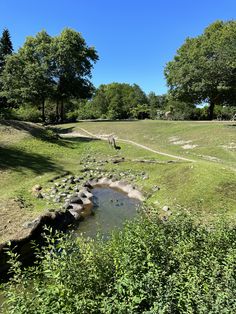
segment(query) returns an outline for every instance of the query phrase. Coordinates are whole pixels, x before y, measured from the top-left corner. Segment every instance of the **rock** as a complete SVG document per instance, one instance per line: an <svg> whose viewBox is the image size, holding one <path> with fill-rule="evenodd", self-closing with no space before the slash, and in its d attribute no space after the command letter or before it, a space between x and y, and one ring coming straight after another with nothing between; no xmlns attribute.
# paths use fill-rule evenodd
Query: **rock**
<svg viewBox="0 0 236 314"><path fill-rule="evenodd" d="M65 191L69 191L73 189L71 188L73 187L67 186L65 187Z"/></svg>
<svg viewBox="0 0 236 314"><path fill-rule="evenodd" d="M79 220L81 218L81 214L77 212L72 209L69 210L69 211L73 216L75 219L75 220Z"/></svg>
<svg viewBox="0 0 236 314"><path fill-rule="evenodd" d="M54 202L59 203L61 202L61 197L59 195L54 198Z"/></svg>
<svg viewBox="0 0 236 314"><path fill-rule="evenodd" d="M170 208L169 207L165 205L166 206L163 206L162 210L166 212L170 210Z"/></svg>
<svg viewBox="0 0 236 314"><path fill-rule="evenodd" d="M68 196L67 195L67 193L65 192L63 192L59 194L59 196L64 197Z"/></svg>
<svg viewBox="0 0 236 314"><path fill-rule="evenodd" d="M75 186L73 190L73 191L78 192L79 192L79 187Z"/></svg>
<svg viewBox="0 0 236 314"><path fill-rule="evenodd" d="M36 220L25 222L22 226L24 227L22 228L28 229L29 228L33 228L37 226L40 220L39 218L34 219Z"/></svg>
<svg viewBox="0 0 236 314"><path fill-rule="evenodd" d="M35 196L39 199L42 199L43 197L42 193L40 192Z"/></svg>
<svg viewBox="0 0 236 314"><path fill-rule="evenodd" d="M38 191L42 190L42 186L38 184L36 185L32 188L32 192L40 192Z"/></svg>
<svg viewBox="0 0 236 314"><path fill-rule="evenodd" d="M153 185L152 191L155 192L160 190L160 187L155 185L154 187Z"/></svg>
<svg viewBox="0 0 236 314"><path fill-rule="evenodd" d="M168 219L168 217L166 216L164 216L160 219L164 222L166 222Z"/></svg>
<svg viewBox="0 0 236 314"><path fill-rule="evenodd" d="M76 196L72 196L70 199L70 203L75 204L73 203L78 204L83 204L83 202L80 197Z"/></svg>
<svg viewBox="0 0 236 314"><path fill-rule="evenodd" d="M82 185L85 187L92 188L92 186L90 182L88 181L87 181Z"/></svg>
<svg viewBox="0 0 236 314"><path fill-rule="evenodd" d="M64 209L68 210L73 208L73 206L68 202L67 202L63 205L63 209Z"/></svg>
<svg viewBox="0 0 236 314"><path fill-rule="evenodd" d="M55 187L54 186L51 190L51 193L55 193L54 194L58 192L59 190Z"/></svg>

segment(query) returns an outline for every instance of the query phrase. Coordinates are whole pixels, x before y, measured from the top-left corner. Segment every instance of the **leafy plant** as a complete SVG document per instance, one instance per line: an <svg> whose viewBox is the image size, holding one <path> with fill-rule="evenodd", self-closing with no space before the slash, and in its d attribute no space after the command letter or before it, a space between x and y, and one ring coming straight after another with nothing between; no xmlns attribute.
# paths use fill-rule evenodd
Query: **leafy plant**
<svg viewBox="0 0 236 314"><path fill-rule="evenodd" d="M45 247L37 249L38 263L33 267L21 271L16 255L10 252L13 277L6 287L7 307L7 313L135 313L234 313L236 309L235 295L236 281L235 269L236 265L236 229L221 223L210 226L197 225L192 219L185 215L178 215L168 222L163 223L156 214L150 212L125 225L124 230L113 234L110 240L105 243L102 239L92 240L80 238L76 240L73 236L64 235L57 233L52 237L52 230L45 237L47 243Z"/></svg>

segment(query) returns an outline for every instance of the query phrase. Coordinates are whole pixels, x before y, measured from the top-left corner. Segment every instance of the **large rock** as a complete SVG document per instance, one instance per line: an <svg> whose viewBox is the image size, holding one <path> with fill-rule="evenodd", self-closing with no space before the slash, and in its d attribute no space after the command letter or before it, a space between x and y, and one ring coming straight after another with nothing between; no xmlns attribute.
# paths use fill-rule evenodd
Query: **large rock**
<svg viewBox="0 0 236 314"><path fill-rule="evenodd" d="M74 204L72 203L79 204L83 204L83 203L82 199L78 196L72 196L70 199L70 203L71 203Z"/></svg>

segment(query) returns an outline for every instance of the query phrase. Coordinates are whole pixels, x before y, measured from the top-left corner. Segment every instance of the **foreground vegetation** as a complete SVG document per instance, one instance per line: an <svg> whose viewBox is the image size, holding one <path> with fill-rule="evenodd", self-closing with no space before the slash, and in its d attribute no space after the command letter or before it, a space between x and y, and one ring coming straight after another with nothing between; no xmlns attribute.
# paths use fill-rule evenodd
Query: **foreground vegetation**
<svg viewBox="0 0 236 314"><path fill-rule="evenodd" d="M108 242L67 239L59 234L56 239L48 236L48 247L41 251L38 266L22 272L13 256L12 264L15 275L13 280L3 288L7 302L5 309L6 313L206 313L233 313L235 309L234 297L235 281L235 214L236 203L235 196L236 183L235 172L235 127L233 123L214 123L151 121L115 122L88 122L60 125L55 128L45 128L36 124L11 121L5 121L0 124L0 148L1 194L0 200L1 216L1 242L13 238L22 237L26 231L22 226L26 222L51 209L56 210L60 204L52 206L47 200L35 198L31 188L38 183L46 190L50 187L50 179L66 172L85 175L84 168L85 163L89 173L98 167L95 161L110 161L99 167L103 174L110 173L119 178L121 173L128 173L124 180L130 180L142 190L146 197L147 209L144 216L128 224L125 230L113 236ZM118 152L111 148L107 143L87 135L86 131L98 135L114 133L118 138L117 143L122 147ZM152 152L128 142L122 142L122 139L136 142L154 150L193 160L186 161ZM171 218L166 224L159 218L165 214L162 210L163 205L168 205L172 212ZM124 157L123 162L114 164L111 159ZM62 135L57 137L55 131ZM222 219L225 223L219 223Z"/></svg>
<svg viewBox="0 0 236 314"><path fill-rule="evenodd" d="M173 313L234 313L236 309L235 293L236 285L235 267L236 253L236 229L222 223L217 225L209 226L196 225L188 216L176 215L169 222L163 223L154 212L149 211L141 217L127 224L123 231L113 234L112 238L105 243L102 239L97 241L81 239L76 240L57 234L54 238L47 236L48 246L38 252L38 265L22 272L13 253L12 255L12 270L15 274L5 289L7 298L7 313L32 313L36 314L51 313L147 313L161 313L166 314Z"/></svg>

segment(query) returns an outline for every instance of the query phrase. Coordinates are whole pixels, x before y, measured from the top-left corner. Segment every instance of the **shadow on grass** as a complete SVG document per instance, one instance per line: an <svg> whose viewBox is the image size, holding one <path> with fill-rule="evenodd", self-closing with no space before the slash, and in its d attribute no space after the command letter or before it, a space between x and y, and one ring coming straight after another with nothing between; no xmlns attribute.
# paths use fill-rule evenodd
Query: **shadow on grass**
<svg viewBox="0 0 236 314"><path fill-rule="evenodd" d="M48 171L63 171L63 168L57 165L48 158L36 153L28 153L24 151L15 148L3 147L0 146L0 170L11 169L15 169L13 170L18 171L20 172L25 170L23 169L29 169L36 173L37 174L41 174Z"/></svg>
<svg viewBox="0 0 236 314"><path fill-rule="evenodd" d="M69 142L75 142L73 143L77 142L76 143L80 142L81 143L85 143L95 141L101 141L101 140L96 138L90 137L83 137L77 136L71 137L67 136L69 137L65 137L65 140Z"/></svg>
<svg viewBox="0 0 236 314"><path fill-rule="evenodd" d="M0 120L0 125L13 128L17 130L29 133L32 136L43 141L52 143L61 146L66 147L70 147L70 143L68 143L62 140L58 135L57 128L47 127L43 127L43 126L28 122L13 120Z"/></svg>
<svg viewBox="0 0 236 314"><path fill-rule="evenodd" d="M74 127L61 128L61 127L54 126L51 128L50 129L55 131L60 134L65 134L72 133L74 129Z"/></svg>

